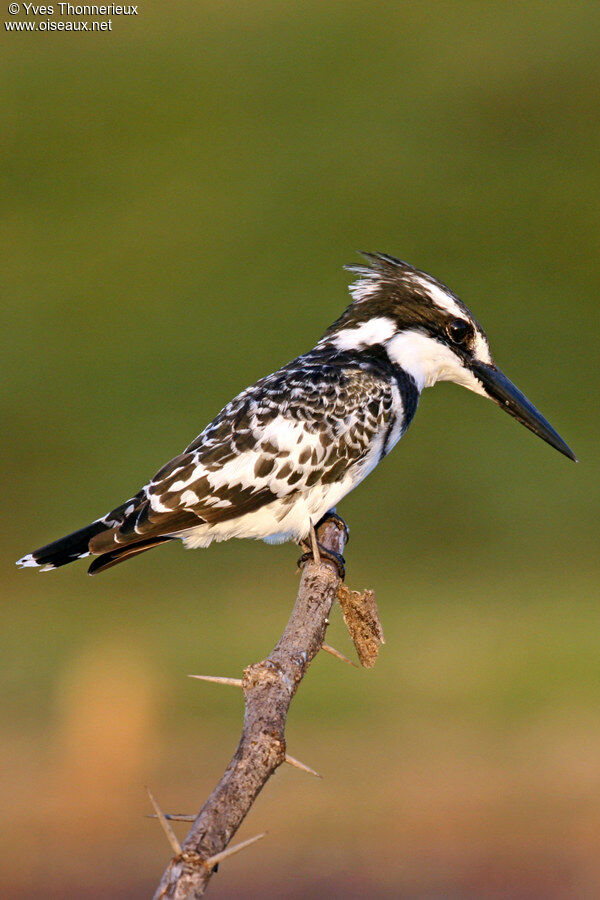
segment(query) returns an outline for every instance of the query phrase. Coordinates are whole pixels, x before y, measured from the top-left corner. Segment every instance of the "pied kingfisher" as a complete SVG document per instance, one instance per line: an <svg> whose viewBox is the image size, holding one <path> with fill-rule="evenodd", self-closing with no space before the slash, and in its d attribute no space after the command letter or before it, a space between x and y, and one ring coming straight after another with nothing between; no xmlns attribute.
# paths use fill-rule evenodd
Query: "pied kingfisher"
<svg viewBox="0 0 600 900"><path fill-rule="evenodd" d="M84 528L22 558L17 565L53 569L90 554L95 556L88 570L92 575L164 542L177 538L191 549L234 537L261 539L274 544L293 539L306 546L312 528L388 454L407 429L415 413L421 391L441 380L452 381L491 399L564 455L575 461L575 455L539 412L493 363L484 331L460 299L438 280L384 253L365 253L368 265L346 267L359 278L350 288L353 301L311 350L242 392L227 405L183 452L171 460L132 498Z"/></svg>

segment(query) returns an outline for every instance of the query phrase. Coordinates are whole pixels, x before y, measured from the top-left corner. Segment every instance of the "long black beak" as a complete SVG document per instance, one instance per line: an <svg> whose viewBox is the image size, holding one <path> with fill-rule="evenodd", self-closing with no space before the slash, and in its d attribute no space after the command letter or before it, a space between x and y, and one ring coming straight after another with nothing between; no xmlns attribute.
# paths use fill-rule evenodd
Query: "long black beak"
<svg viewBox="0 0 600 900"><path fill-rule="evenodd" d="M541 414L507 377L494 366L477 361L470 361L469 366L484 388L488 396L530 430L563 454L572 460L577 462L577 458L565 442Z"/></svg>

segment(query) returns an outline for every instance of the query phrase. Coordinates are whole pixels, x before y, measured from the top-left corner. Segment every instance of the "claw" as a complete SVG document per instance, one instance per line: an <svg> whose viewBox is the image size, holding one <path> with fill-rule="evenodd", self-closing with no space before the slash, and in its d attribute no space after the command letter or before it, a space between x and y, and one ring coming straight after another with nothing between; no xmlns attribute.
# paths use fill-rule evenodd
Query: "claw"
<svg viewBox="0 0 600 900"><path fill-rule="evenodd" d="M328 520L332 520L340 527L344 530L345 536L345 542L348 543L350 538L349 527L343 518L337 513L335 509L332 509L327 512L319 521L316 526L317 529Z"/></svg>
<svg viewBox="0 0 600 900"><path fill-rule="evenodd" d="M342 555L323 546L321 542L317 542L319 557L319 562L324 560L333 564L342 582L345 578L345 560ZM302 554L297 564L301 570L308 561L315 561L314 555L312 549Z"/></svg>

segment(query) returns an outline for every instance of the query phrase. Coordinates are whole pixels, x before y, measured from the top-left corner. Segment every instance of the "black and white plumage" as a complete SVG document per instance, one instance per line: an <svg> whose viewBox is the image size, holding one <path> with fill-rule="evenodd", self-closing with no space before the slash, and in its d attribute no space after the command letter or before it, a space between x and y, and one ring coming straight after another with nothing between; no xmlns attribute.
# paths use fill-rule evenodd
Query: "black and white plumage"
<svg viewBox="0 0 600 900"><path fill-rule="evenodd" d="M313 349L242 392L230 402L187 448L168 463L134 497L85 528L25 556L17 564L52 569L92 553L96 557L89 569L91 575L166 541L179 538L188 547L199 547L234 537L253 538L275 543L289 540L306 541L312 525L364 479L399 440L413 418L421 391L441 380L451 380L492 399L560 451L574 460L572 452L541 415L492 363L486 335L463 303L443 284L407 264L385 254L364 254L369 265L347 267L360 277L350 288L354 300Z"/></svg>

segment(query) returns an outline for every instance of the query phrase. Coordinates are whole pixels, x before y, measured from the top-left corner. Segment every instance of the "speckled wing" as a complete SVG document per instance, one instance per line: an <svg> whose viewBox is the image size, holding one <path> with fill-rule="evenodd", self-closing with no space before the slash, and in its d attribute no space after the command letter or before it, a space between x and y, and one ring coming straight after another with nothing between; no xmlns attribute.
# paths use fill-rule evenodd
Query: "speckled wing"
<svg viewBox="0 0 600 900"><path fill-rule="evenodd" d="M283 510L319 482L332 485L366 457L374 441L388 432L393 418L392 387L387 379L358 365L349 367L303 357L255 384L233 399L186 449L162 468L130 505L118 509L114 528L94 538L89 548L97 554L121 544L189 530L201 525L214 526L253 512L274 501L281 501Z"/></svg>

